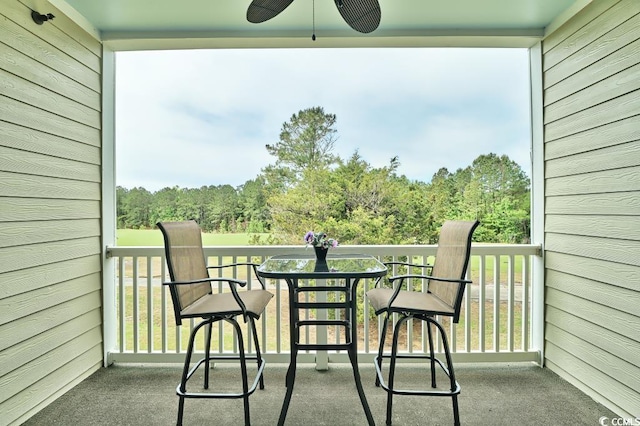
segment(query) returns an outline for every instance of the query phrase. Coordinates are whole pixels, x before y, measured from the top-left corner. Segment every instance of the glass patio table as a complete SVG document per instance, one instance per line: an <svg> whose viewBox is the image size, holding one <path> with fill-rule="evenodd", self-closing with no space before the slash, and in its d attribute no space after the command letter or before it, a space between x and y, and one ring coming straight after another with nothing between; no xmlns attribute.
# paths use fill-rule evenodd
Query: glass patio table
<svg viewBox="0 0 640 426"><path fill-rule="evenodd" d="M257 275L265 278L282 279L288 284L289 300L290 342L290 363L286 377L286 393L278 422L279 426L284 424L292 394L295 380L297 355L299 350L346 350L351 363L356 386L369 425L375 424L362 387L357 361L357 286L361 279L383 277L387 272L387 268L373 256L360 254L329 254L324 262L318 261L313 254L274 255L257 268ZM301 343L300 338L300 328L307 326L335 326L344 327L344 343L340 339L335 343ZM300 309L344 309L344 319L300 319ZM333 301L300 301L300 294L319 292L344 294ZM310 279L321 280L334 280L334 285L308 285ZM303 280L306 284L300 285Z"/></svg>

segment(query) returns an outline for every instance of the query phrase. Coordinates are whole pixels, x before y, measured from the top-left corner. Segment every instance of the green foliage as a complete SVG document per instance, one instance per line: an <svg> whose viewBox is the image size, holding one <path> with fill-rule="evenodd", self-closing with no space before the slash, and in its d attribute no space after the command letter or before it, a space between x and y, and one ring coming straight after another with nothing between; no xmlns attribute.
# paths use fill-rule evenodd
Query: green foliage
<svg viewBox="0 0 640 426"><path fill-rule="evenodd" d="M475 240L485 242L520 243L529 241L530 194L528 178L519 166L505 155L499 156L493 153L478 156L469 167L452 172L443 167L427 182L412 181L396 173L400 164L398 157L391 158L387 166L375 169L355 151L346 161L332 153L336 139L336 116L316 107L302 110L282 126L279 143L266 146L267 151L276 157L275 163L263 169L262 174L237 188L228 185L206 186L196 189L173 187L151 193L143 188L117 188L117 222L119 228L150 229L159 221L196 219L205 232L247 232L269 234L250 238L252 244L302 244L302 236L309 230L321 230L338 239L342 245L357 244L436 244L442 222L453 219L477 219L482 223L473 236Z"/></svg>
<svg viewBox="0 0 640 426"><path fill-rule="evenodd" d="M292 116L289 121L284 123L281 130L279 141L273 145L266 144L266 148L269 153L277 158L275 167L290 172L289 175L299 180L306 169L320 169L325 168L334 163L338 159L332 153L336 139L335 135L336 131L335 126L336 118L335 114L326 114L322 107L314 107L300 111Z"/></svg>

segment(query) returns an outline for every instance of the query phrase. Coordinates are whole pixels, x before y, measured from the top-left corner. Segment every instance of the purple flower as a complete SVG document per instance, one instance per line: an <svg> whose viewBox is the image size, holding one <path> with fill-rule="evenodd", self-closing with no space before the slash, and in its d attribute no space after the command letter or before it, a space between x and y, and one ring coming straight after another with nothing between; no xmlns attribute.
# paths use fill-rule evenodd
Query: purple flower
<svg viewBox="0 0 640 426"><path fill-rule="evenodd" d="M308 231L304 237L304 241L308 244L313 244L314 242L315 236L313 232L312 231Z"/></svg>
<svg viewBox="0 0 640 426"><path fill-rule="evenodd" d="M308 231L305 235L303 239L308 246L310 245L315 247L319 247L330 248L338 246L338 241L331 238L327 238L327 234L323 232L316 233L312 231Z"/></svg>

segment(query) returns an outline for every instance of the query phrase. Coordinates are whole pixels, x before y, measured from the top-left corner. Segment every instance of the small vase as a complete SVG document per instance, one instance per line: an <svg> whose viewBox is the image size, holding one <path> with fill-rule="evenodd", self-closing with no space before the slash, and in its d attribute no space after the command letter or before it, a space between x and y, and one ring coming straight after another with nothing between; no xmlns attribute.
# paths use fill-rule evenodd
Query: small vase
<svg viewBox="0 0 640 426"><path fill-rule="evenodd" d="M320 247L314 247L315 252L317 260L317 261L322 262L326 262L326 257L328 252L328 248Z"/></svg>

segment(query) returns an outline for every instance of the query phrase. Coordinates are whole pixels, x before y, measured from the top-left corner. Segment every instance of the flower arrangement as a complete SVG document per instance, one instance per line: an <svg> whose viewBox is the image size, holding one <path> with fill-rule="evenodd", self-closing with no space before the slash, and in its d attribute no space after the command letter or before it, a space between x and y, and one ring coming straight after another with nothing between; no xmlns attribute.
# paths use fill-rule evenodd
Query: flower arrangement
<svg viewBox="0 0 640 426"><path fill-rule="evenodd" d="M320 232L316 233L312 231L310 231L305 234L304 239L305 243L309 246L324 248L326 249L338 246L338 241L332 238L328 238L326 233Z"/></svg>

